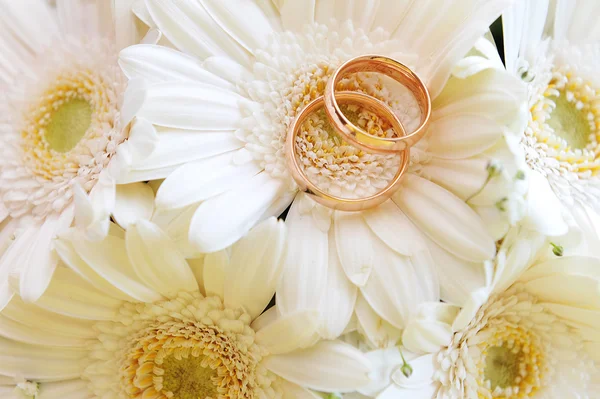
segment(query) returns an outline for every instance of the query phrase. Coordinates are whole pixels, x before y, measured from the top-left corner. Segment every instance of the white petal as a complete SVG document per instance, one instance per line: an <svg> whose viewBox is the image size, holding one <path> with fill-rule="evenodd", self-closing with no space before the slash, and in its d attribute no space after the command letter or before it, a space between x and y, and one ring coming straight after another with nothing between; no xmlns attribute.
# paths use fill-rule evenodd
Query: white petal
<svg viewBox="0 0 600 399"><path fill-rule="evenodd" d="M338 253L336 249L337 236L332 229L329 232L329 261L327 267L327 281L325 285L323 300L319 309L323 319L323 324L321 334L325 339L334 339L340 336L344 331L352 316L357 296L357 287L348 280L347 276L342 267Z"/></svg>
<svg viewBox="0 0 600 399"><path fill-rule="evenodd" d="M358 286L364 286L368 279L373 268L373 250L372 241L378 239L371 233L360 212L346 212L336 211L334 215L335 239L337 246L337 255L335 262L340 263L348 278L352 283Z"/></svg>
<svg viewBox="0 0 600 399"><path fill-rule="evenodd" d="M75 378L80 377L84 369L87 362L86 358L89 354L88 350L83 348L63 348L59 349L47 346L37 346L19 343L4 338L0 338L0 373L7 376L24 378L30 380L57 380Z"/></svg>
<svg viewBox="0 0 600 399"><path fill-rule="evenodd" d="M237 94L213 86L200 83L182 82L170 82L149 86L147 93L147 99L138 115L155 124L167 127L186 129L207 130L236 130L243 116L237 102L244 100Z"/></svg>
<svg viewBox="0 0 600 399"><path fill-rule="evenodd" d="M40 384L39 397L41 399L79 399L87 397L89 394L88 382L81 379L75 379L73 380L52 382L48 382Z"/></svg>
<svg viewBox="0 0 600 399"><path fill-rule="evenodd" d="M402 344L409 350L415 353L434 353L440 350L441 348L449 345L453 335L452 324L460 309L455 306L437 302L428 302L420 305L415 315L409 322L402 336Z"/></svg>
<svg viewBox="0 0 600 399"><path fill-rule="evenodd" d="M69 241L62 239L54 241L54 246L61 259L69 268L106 295L118 299L132 301L135 299L126 294L113 285L97 273L78 255L73 246Z"/></svg>
<svg viewBox="0 0 600 399"><path fill-rule="evenodd" d="M163 298L160 294L146 286L139 278L129 260L127 254L124 240L110 235L108 235L103 241L97 242L91 242L75 239L71 241L76 252L94 271L126 294L142 302L154 302Z"/></svg>
<svg viewBox="0 0 600 399"><path fill-rule="evenodd" d="M269 20L263 11L253 2L238 2L234 0L201 0L201 2L213 18L221 27L226 32L248 51L252 53L257 49L265 47L268 43L268 38L273 31Z"/></svg>
<svg viewBox="0 0 600 399"><path fill-rule="evenodd" d="M232 152L183 165L169 175L158 191L156 201L157 207L165 209L179 208L208 199L239 186L259 173L261 169L256 163L252 162L241 165L234 165Z"/></svg>
<svg viewBox="0 0 600 399"><path fill-rule="evenodd" d="M311 24L314 22L315 6L315 0L310 0L303 2L292 0L283 1L283 5L280 8L282 22L285 29L298 32L307 24Z"/></svg>
<svg viewBox="0 0 600 399"><path fill-rule="evenodd" d="M302 387L280 378L275 383L283 392L283 399L321 399L322 397L316 393Z"/></svg>
<svg viewBox="0 0 600 399"><path fill-rule="evenodd" d="M225 272L229 264L229 256L227 251L223 250L213 253L207 254L204 259L203 279L205 292L207 296L217 296L224 299L225 277Z"/></svg>
<svg viewBox="0 0 600 399"><path fill-rule="evenodd" d="M161 0L146 0L147 9L153 20L171 43L181 50L198 57L202 60L213 55L228 55L244 64L248 64L248 54L232 39L227 35L213 19L202 5L196 2L176 2Z"/></svg>
<svg viewBox="0 0 600 399"><path fill-rule="evenodd" d="M418 297L418 288L412 264L410 258L393 252L381 243L374 247L375 265L370 278L366 285L361 288L361 293L373 309L385 320L397 328L402 329L408 319L410 313L417 303Z"/></svg>
<svg viewBox="0 0 600 399"><path fill-rule="evenodd" d="M140 45L131 46L121 51L119 55L119 64L128 78L142 78L148 81L152 84L166 82L184 81L208 84L228 90L235 90L235 86L219 77L205 70L197 59L167 47L155 45L138 44Z"/></svg>
<svg viewBox="0 0 600 399"><path fill-rule="evenodd" d="M468 299L471 292L486 285L486 279L484 266L482 262L469 262L458 258L441 248L431 241L427 241L430 253L434 261L439 279L441 299L449 303L461 306Z"/></svg>
<svg viewBox="0 0 600 399"><path fill-rule="evenodd" d="M42 295L48 286L58 262L58 257L53 250L52 242L56 236L64 231L71 224L72 216L72 211L65 210L63 215L57 218L49 217L39 229L27 254L23 253L21 258L25 263L20 266L19 286L21 297L26 301L34 302Z"/></svg>
<svg viewBox="0 0 600 399"><path fill-rule="evenodd" d="M356 304L355 311L359 324L360 328L373 347L380 348L384 348L397 344L402 336L401 330L392 326L373 311L371 307L361 295L359 295Z"/></svg>
<svg viewBox="0 0 600 399"><path fill-rule="evenodd" d="M3 3L3 11L0 15L0 20L6 31L11 32L15 38L35 52L40 51L45 47L51 44L54 39L60 37L56 16L51 7L46 1L40 0L30 0L26 1ZM39 34L39 28L43 30L44 34ZM31 27L37 27L38 29L32 29Z"/></svg>
<svg viewBox="0 0 600 399"><path fill-rule="evenodd" d="M515 2L513 6L503 13L502 18L504 49L507 70L513 73L517 73L518 66L517 61L520 56L529 61L533 61L541 40L548 11L548 0L539 0L533 1L527 0L523 1Z"/></svg>
<svg viewBox="0 0 600 399"><path fill-rule="evenodd" d="M253 319L260 315L274 296L276 287L282 273L282 257L285 246L286 233L284 223L274 218L270 218L253 229L243 238L232 247L230 262L225 271L225 281L227 281L224 292L225 305L232 308L244 307L249 313Z"/></svg>
<svg viewBox="0 0 600 399"><path fill-rule="evenodd" d="M36 300L36 305L44 309L60 314L81 319L98 320L112 320L116 315L122 303L122 301L109 297L84 280L74 272L67 268L63 267L58 267L47 290L37 302Z"/></svg>
<svg viewBox="0 0 600 399"><path fill-rule="evenodd" d="M438 384L433 382L429 385L421 388L415 389L410 389L399 386L395 384L392 384L385 390L377 396L377 399L430 399L434 398L436 393L438 390Z"/></svg>
<svg viewBox="0 0 600 399"><path fill-rule="evenodd" d="M204 69L217 76L219 76L233 84L236 84L241 81L248 81L253 78L253 74L243 66L228 57L217 56L213 56L206 59L202 65Z"/></svg>
<svg viewBox="0 0 600 399"><path fill-rule="evenodd" d="M538 232L551 236L559 236L567 233L568 227L562 216L562 206L558 198L554 193L547 180L538 171L531 171L529 178L530 184L527 199L528 208L527 215L522 222L523 225Z"/></svg>
<svg viewBox="0 0 600 399"><path fill-rule="evenodd" d="M263 364L274 373L296 384L320 391L329 392L347 392L355 390L369 383L370 363L362 353L350 345L337 341L322 341L311 348L297 351L283 355L270 356L263 360Z"/></svg>
<svg viewBox="0 0 600 399"><path fill-rule="evenodd" d="M113 216L118 224L122 227L126 229L133 223L139 220L149 220L152 216L154 208L154 193L151 187L144 183L135 183L126 185L118 185L116 192L116 200L115 207L113 211Z"/></svg>
<svg viewBox="0 0 600 399"><path fill-rule="evenodd" d="M304 212L303 205L310 200L302 194L298 194L286 218L286 224L288 232L287 248L283 274L277 289L277 306L284 315L303 310L318 310L325 295L328 274L328 235L317 226L310 212Z"/></svg>
<svg viewBox="0 0 600 399"><path fill-rule="evenodd" d="M135 0L122 0L113 2L113 16L116 40L118 50L139 42L141 38L141 35L137 28L136 23L135 16L132 11L132 7Z"/></svg>
<svg viewBox="0 0 600 399"><path fill-rule="evenodd" d="M145 80L136 78L129 80L126 91L123 96L123 104L121 107L120 122L123 127L127 126L142 107L147 97L147 85Z"/></svg>
<svg viewBox="0 0 600 399"><path fill-rule="evenodd" d="M428 151L441 158L452 159L467 158L481 153L490 147L502 137L505 127L489 118L475 114L462 113L458 114L449 115L433 121L428 129L429 132L428 139L429 146Z"/></svg>
<svg viewBox="0 0 600 399"><path fill-rule="evenodd" d="M283 181L274 178L264 172L250 179L245 183L232 190L203 202L198 208L191 222L189 234L190 241L202 252L210 252L220 250L236 242L251 229L271 204L277 199L284 187Z"/></svg>
<svg viewBox="0 0 600 399"><path fill-rule="evenodd" d="M493 238L489 235L479 216L462 201L451 193L433 183L409 173L405 178L404 183L400 191L394 195L393 199L418 227L440 246L457 256L472 261L482 261L493 258L495 252L495 244Z"/></svg>
<svg viewBox="0 0 600 399"><path fill-rule="evenodd" d="M256 337L257 344L269 351L270 354L277 355L287 353L313 345L319 338L317 332L319 325L319 313L316 311L304 311L292 314L280 318L261 329L257 330Z"/></svg>
<svg viewBox="0 0 600 399"><path fill-rule="evenodd" d="M145 284L166 297L173 298L180 292L189 292L198 290L198 286L193 274L185 259L167 235L156 225L148 221L139 220L126 230L126 245L128 257L136 273Z"/></svg>
<svg viewBox="0 0 600 399"><path fill-rule="evenodd" d="M390 200L377 207L362 212L363 217L371 229L385 244L398 253L405 255L411 255L425 248L425 243L419 230L408 218L394 202Z"/></svg>
<svg viewBox="0 0 600 399"><path fill-rule="evenodd" d="M128 145L131 156L131 163L136 164L147 158L156 148L159 142L159 137L154 126L146 120L142 118L136 118L132 124L130 131L128 140L121 145Z"/></svg>

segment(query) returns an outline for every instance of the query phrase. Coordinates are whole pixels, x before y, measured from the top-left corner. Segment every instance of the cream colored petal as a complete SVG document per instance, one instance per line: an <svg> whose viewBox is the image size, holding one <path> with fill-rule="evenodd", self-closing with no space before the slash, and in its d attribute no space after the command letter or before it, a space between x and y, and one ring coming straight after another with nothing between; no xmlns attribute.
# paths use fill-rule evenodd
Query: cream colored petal
<svg viewBox="0 0 600 399"><path fill-rule="evenodd" d="M256 331L256 340L257 344L266 349L271 355L278 355L287 353L314 345L319 339L318 331L320 319L319 312L310 310L312 311L304 311L281 317L262 328Z"/></svg>
<svg viewBox="0 0 600 399"><path fill-rule="evenodd" d="M128 257L138 277L149 287L169 298L175 297L180 292L190 292L198 290L198 286L193 274L183 255L178 251L174 242L157 226L151 222L143 220L139 220L126 231L126 247Z"/></svg>
<svg viewBox="0 0 600 399"><path fill-rule="evenodd" d="M339 341L322 341L311 348L300 350L283 355L276 355L270 356L263 360L263 364L270 370L281 377L295 384L319 391L328 392L348 392L353 391L369 383L369 374L371 370L371 365L367 358L357 349Z"/></svg>
<svg viewBox="0 0 600 399"><path fill-rule="evenodd" d="M144 183L135 183L126 185L118 185L116 192L116 200L115 207L113 211L113 216L116 222L122 227L126 229L132 224L140 220L149 220L152 216L154 209L154 193L151 187Z"/></svg>
<svg viewBox="0 0 600 399"><path fill-rule="evenodd" d="M486 229L478 215L462 201L458 197L429 181L408 173L404 181L403 187L394 195L393 200L409 217L418 227L440 246L456 256L469 261L484 261L492 258L495 253L495 242Z"/></svg>
<svg viewBox="0 0 600 399"><path fill-rule="evenodd" d="M226 250L223 250L207 254L204 259L203 279L206 296L217 296L223 299L224 298L225 278L225 272L229 265L230 260L229 255Z"/></svg>
<svg viewBox="0 0 600 399"><path fill-rule="evenodd" d="M233 308L244 307L254 319L262 313L273 297L282 271L282 264L286 238L285 224L273 217L251 230L248 234L232 247L230 261L225 269L225 283L224 295L225 305Z"/></svg>

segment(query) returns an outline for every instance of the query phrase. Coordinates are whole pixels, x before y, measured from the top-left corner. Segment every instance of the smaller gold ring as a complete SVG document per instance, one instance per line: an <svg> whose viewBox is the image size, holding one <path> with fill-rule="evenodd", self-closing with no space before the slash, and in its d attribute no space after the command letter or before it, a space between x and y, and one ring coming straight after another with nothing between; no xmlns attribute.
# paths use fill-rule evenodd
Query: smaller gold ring
<svg viewBox="0 0 600 399"><path fill-rule="evenodd" d="M320 96L306 105L295 118L289 129L286 141L286 156L289 170L298 186L300 191L304 192L317 202L332 209L347 211L360 211L380 205L392 196L399 187L403 176L407 168L410 156L410 147L394 153L402 157L397 173L392 180L383 190L369 197L354 199L345 198L332 195L320 189L308 179L298 161L296 154L295 139L307 117L324 104L324 97ZM382 102L362 92L342 91L335 93L336 99L343 103L354 103L372 112L382 114L392 125L395 130L404 133L404 129L396 114L387 106L382 106Z"/></svg>
<svg viewBox="0 0 600 399"><path fill-rule="evenodd" d="M326 114L334 129L339 132L343 139L357 147L370 152L383 153L387 154L399 152L416 144L425 135L431 112L431 99L427 88L418 76L408 67L393 59L384 56L374 55L366 55L353 58L341 65L328 80L324 94ZM421 109L421 119L419 127L411 134L400 136L389 138L371 135L351 122L341 110L335 96L335 87L347 75L360 72L377 72L388 76L407 87L414 95ZM386 109L390 107L385 104Z"/></svg>

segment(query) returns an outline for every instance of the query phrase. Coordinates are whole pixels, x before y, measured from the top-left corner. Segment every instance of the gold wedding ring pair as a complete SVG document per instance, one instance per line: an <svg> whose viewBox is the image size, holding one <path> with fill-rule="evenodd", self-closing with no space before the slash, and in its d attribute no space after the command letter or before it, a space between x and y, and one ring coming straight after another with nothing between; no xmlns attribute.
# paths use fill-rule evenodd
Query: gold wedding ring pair
<svg viewBox="0 0 600 399"><path fill-rule="evenodd" d="M431 112L431 100L426 86L412 70L394 59L377 55L366 55L354 58L341 65L328 80L324 94L307 104L299 113L289 128L286 144L286 152L289 169L300 190L305 192L317 202L333 209L347 211L358 211L374 207L386 201L399 187L402 178L407 168L410 157L410 148L420 140L426 132ZM296 152L296 138L300 131L303 123L310 114L324 106L326 115L334 130L346 141L354 146L367 152L383 154L397 154L402 157L397 173L385 188L372 196L354 199L334 196L321 189L308 179L299 162ZM334 91L337 85L345 76L361 72L376 72L390 77L404 86L414 95L421 109L420 125L414 132L407 134L399 118L387 104L380 100L364 93L353 91ZM396 135L390 138L374 136L352 123L341 110L340 103L357 105L387 120L391 125Z"/></svg>

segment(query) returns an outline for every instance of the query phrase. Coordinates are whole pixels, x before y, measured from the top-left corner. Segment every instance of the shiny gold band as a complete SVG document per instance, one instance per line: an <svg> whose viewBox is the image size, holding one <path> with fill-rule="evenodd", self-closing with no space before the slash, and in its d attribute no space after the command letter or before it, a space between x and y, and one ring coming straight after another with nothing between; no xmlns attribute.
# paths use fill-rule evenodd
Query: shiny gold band
<svg viewBox="0 0 600 399"><path fill-rule="evenodd" d="M289 129L286 144L286 156L289 169L300 190L305 192L317 202L332 209L347 211L358 211L374 207L389 199L399 186L402 177L408 165L410 154L410 148L406 145L402 151L393 151L402 158L397 173L387 187L376 194L365 198L351 199L331 195L320 189L307 178L296 154L296 138L301 129L303 123L310 114L324 105L324 97L322 96L312 101L299 112ZM405 130L397 116L391 109L380 101L368 95L359 92L343 91L334 93L336 103L350 103L358 105L385 118L391 123L394 130L398 134L405 134Z"/></svg>
<svg viewBox="0 0 600 399"><path fill-rule="evenodd" d="M375 55L366 55L351 59L340 66L329 79L325 89L324 98L326 113L334 129L339 132L343 139L359 148L367 151L387 154L400 152L415 145L425 134L431 113L431 101L427 87L413 71L399 62L387 57ZM421 109L421 121L417 130L407 135L401 134L404 130L396 131L396 136L391 138L372 136L359 127L353 124L342 112L337 101L339 97L335 95L335 89L337 85L345 76L358 72L378 72L388 76L405 86L413 93ZM384 108L389 109L388 105L380 102L383 106L377 112L381 112Z"/></svg>

